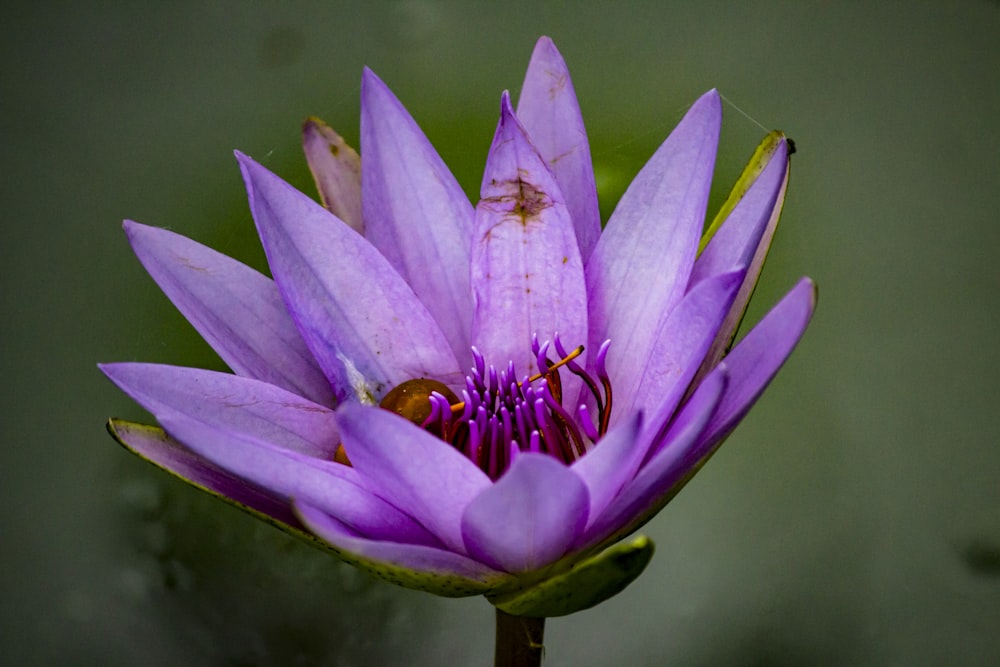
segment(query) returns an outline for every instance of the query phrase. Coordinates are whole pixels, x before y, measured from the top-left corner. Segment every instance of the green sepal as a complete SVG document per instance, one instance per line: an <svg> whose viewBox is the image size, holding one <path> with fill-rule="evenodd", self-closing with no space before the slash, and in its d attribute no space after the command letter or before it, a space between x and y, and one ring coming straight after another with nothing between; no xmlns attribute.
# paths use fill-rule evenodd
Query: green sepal
<svg viewBox="0 0 1000 667"><path fill-rule="evenodd" d="M765 168L776 151L781 141L787 139L782 131L774 130L765 137L755 150L748 163L734 185L728 197L703 235L699 243L698 254L702 252L716 232L729 216Z"/></svg>
<svg viewBox="0 0 1000 667"><path fill-rule="evenodd" d="M654 551L654 543L644 535L639 535L630 541L617 544L596 555L575 564L568 570L545 580L529 588L504 595L487 596L490 602L506 613L517 616L542 617L563 616L592 607L610 598L623 590L641 574L651 559Z"/></svg>
<svg viewBox="0 0 1000 667"><path fill-rule="evenodd" d="M179 473L168 461L173 458L176 464L180 457L198 461L205 469L219 478L235 479L233 476L195 454L166 434L163 428L111 417L106 425L109 434L126 450L193 487L225 502L287 533L304 540L313 545L333 553L331 548L303 529L251 505L228 496L214 487L207 473L201 482ZM266 495L247 484L248 495L254 495L266 502Z"/></svg>
<svg viewBox="0 0 1000 667"><path fill-rule="evenodd" d="M463 597L485 594L509 582L510 576L504 575L489 581L476 580L446 572L413 570L388 562L368 558L363 555L337 548L322 540L305 529L290 510L286 520L226 495L214 487L213 481L232 481L237 479L227 472L195 454L169 436L159 427L113 418L107 422L107 428L112 437L127 450L189 484L299 539L367 572L397 585L446 597ZM268 496L251 484L244 482L248 499L263 508L276 501L272 496ZM196 481L174 469L177 464L193 463L201 467L201 481Z"/></svg>

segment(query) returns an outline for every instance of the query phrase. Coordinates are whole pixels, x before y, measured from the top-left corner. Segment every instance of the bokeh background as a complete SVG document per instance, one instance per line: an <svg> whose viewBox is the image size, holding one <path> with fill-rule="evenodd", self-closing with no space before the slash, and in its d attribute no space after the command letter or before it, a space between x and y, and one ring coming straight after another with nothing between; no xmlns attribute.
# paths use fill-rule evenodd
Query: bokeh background
<svg viewBox="0 0 1000 667"><path fill-rule="evenodd" d="M0 10L0 256L2 260L2 414L0 418L0 663L7 665L489 665L493 638L493 610L483 599L445 600L401 589L370 578L178 482L117 447L103 431L107 416L147 417L95 370L97 361L142 360L221 368L220 362L141 271L119 227L122 217L169 228L264 268L231 149L239 148L312 193L298 141L299 124L309 113L322 117L357 145L360 68L371 65L405 102L474 200L503 88L517 92L536 37L552 35L569 63L591 136L605 217L635 172L701 92L717 86L728 103L712 202L719 203L764 131L756 124L784 129L798 145L784 218L752 313L755 318L803 273L820 283L820 308L802 343L755 411L683 493L644 529L659 547L640 581L601 607L547 623L547 665L995 665L1000 657L1000 465L997 333L1000 227L1000 3L983 0L944 2L463 2L430 0L260 3L6 2Z"/></svg>

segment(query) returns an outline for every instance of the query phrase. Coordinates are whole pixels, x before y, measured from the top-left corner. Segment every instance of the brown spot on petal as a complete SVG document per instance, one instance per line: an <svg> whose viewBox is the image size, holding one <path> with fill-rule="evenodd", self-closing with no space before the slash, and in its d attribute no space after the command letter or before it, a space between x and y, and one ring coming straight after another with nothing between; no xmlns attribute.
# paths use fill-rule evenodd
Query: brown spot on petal
<svg viewBox="0 0 1000 667"><path fill-rule="evenodd" d="M546 73L553 79L553 83L549 88L549 97L550 101L554 101L559 94L566 86L567 80L565 73L556 73L551 71Z"/></svg>
<svg viewBox="0 0 1000 667"><path fill-rule="evenodd" d="M532 183L519 175L517 178L504 181L491 181L491 186L504 193L483 198L480 203L496 212L509 215L504 217L513 217L525 226L553 203L548 194L538 188Z"/></svg>
<svg viewBox="0 0 1000 667"><path fill-rule="evenodd" d="M527 223L527 219L536 216L543 210L553 204L547 194L537 189L534 185L529 182L519 178L517 181L518 190L518 194L514 210L522 219L525 225Z"/></svg>

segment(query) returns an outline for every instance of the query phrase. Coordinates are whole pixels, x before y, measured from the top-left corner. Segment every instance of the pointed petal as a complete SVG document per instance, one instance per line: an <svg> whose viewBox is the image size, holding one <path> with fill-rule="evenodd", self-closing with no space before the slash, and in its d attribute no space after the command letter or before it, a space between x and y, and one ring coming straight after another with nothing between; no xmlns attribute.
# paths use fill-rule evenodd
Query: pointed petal
<svg viewBox="0 0 1000 667"><path fill-rule="evenodd" d="M710 275L748 264L759 243L769 216L775 207L781 207L780 191L786 183L789 167L789 154L787 138L779 131L771 131L759 144L715 217L703 235L699 244L699 255L690 279L692 285ZM724 225L730 228L721 238L715 238Z"/></svg>
<svg viewBox="0 0 1000 667"><path fill-rule="evenodd" d="M529 373L537 367L531 348L532 335L537 334L540 341L551 340L557 332L570 346L584 341L587 331L586 315L587 305L581 261L572 224L561 193L550 171L530 142L511 110L508 95L504 93L501 103L501 117L488 158L482 186L482 198L477 208L472 253L472 281L475 304L472 334L473 343L492 364L503 365L512 360L518 372Z"/></svg>
<svg viewBox="0 0 1000 667"><path fill-rule="evenodd" d="M650 448L655 454L609 505L602 515L592 522L578 546L584 548L603 542L611 543L637 529L663 507L679 489L678 482L687 473L694 474L690 467L685 465L689 452L701 442L700 437L720 402L726 383L724 367L720 366L717 373L708 377L682 409L659 444Z"/></svg>
<svg viewBox="0 0 1000 667"><path fill-rule="evenodd" d="M710 443L720 441L733 429L749 410L791 353L803 334L811 318L817 299L816 285L808 278L803 278L783 298L733 349L724 359L729 379L728 387L717 410L706 429L703 440Z"/></svg>
<svg viewBox="0 0 1000 667"><path fill-rule="evenodd" d="M224 430L176 413L169 413L160 419L165 430L194 451L234 474L286 499L298 499L311 504L336 517L360 533L375 539L386 539L403 542L438 545L438 541L406 514L365 488L357 472L349 467L332 461L316 459L257 440L244 434Z"/></svg>
<svg viewBox="0 0 1000 667"><path fill-rule="evenodd" d="M542 36L537 42L530 61L518 101L517 115L534 144L551 169L558 183L572 218L581 255L586 260L601 234L600 215L590 150L582 116L566 64L550 38Z"/></svg>
<svg viewBox="0 0 1000 667"><path fill-rule="evenodd" d="M691 290L665 320L657 333L647 365L643 370L633 404L624 406L625 410L646 410L651 414L647 426L652 427L657 424L664 428L683 397L694 377L730 307L745 274L744 269L707 278Z"/></svg>
<svg viewBox="0 0 1000 667"><path fill-rule="evenodd" d="M516 573L534 570L553 562L563 556L585 526L590 503L586 485L573 471L549 455L529 452L520 454L501 478L469 504L462 519L462 529L469 555L504 571Z"/></svg>
<svg viewBox="0 0 1000 667"><path fill-rule="evenodd" d="M338 400L361 400L376 403L389 388L409 379L424 377L454 384L460 380L459 366L436 322L403 280L376 249L347 226L338 224L330 213L248 157L237 154L248 190L250 204L276 283L304 339L332 385Z"/></svg>
<svg viewBox="0 0 1000 667"><path fill-rule="evenodd" d="M631 403L643 370L648 362L657 330L686 291L704 219L721 122L721 108L718 94L714 89L699 99L636 177L618 204L586 266L590 313L590 344L595 347L608 338L612 341L606 365L614 372L616 398Z"/></svg>
<svg viewBox="0 0 1000 667"><path fill-rule="evenodd" d="M640 535L626 543L617 544L591 558L576 564L569 570L542 581L536 585L513 594L487 597L493 605L511 615L537 617L554 617L566 615L590 608L619 593L640 575L651 560L654 550L653 542L646 536Z"/></svg>
<svg viewBox="0 0 1000 667"><path fill-rule="evenodd" d="M592 450L571 465L571 470L581 478L587 487L590 501L588 514L590 523L597 518L621 489L636 473L645 455L645 450L639 437L639 433L642 426L642 413L633 413L630 417L609 431Z"/></svg>
<svg viewBox="0 0 1000 667"><path fill-rule="evenodd" d="M131 452L196 487L290 532L303 532L303 528L297 518L292 512L288 503L226 471L195 453L167 435L161 428L111 418L106 426L114 439Z"/></svg>
<svg viewBox="0 0 1000 667"><path fill-rule="evenodd" d="M706 236L711 239L696 262L693 270L689 289L710 276L744 266L749 267L743 282L724 323L720 328L699 372L698 380L719 362L731 345L757 282L779 219L788 183L789 161L787 142L781 133L773 132L761 144Z"/></svg>
<svg viewBox="0 0 1000 667"><path fill-rule="evenodd" d="M363 225L361 199L361 161L357 152L344 141L342 137L318 118L310 117L303 125L303 150L324 207L360 234L364 231Z"/></svg>
<svg viewBox="0 0 1000 667"><path fill-rule="evenodd" d="M460 186L411 116L384 83L371 70L365 69L362 82L361 142L364 159L362 163L365 235L407 281L440 325L456 355L463 357L468 353L472 306L469 278L469 252L474 210Z"/></svg>
<svg viewBox="0 0 1000 667"><path fill-rule="evenodd" d="M139 260L171 301L235 373L274 384L325 405L333 405L332 390L298 332L273 281L248 266L175 233L125 220L124 229Z"/></svg>
<svg viewBox="0 0 1000 667"><path fill-rule="evenodd" d="M461 517L465 507L491 483L487 476L453 447L392 412L348 403L341 406L336 415L346 452L352 464L369 486L394 505L403 508L454 552L465 553L461 532Z"/></svg>
<svg viewBox="0 0 1000 667"><path fill-rule="evenodd" d="M345 526L319 509L302 502L296 502L296 509L302 520L312 532L333 546L342 559L376 576L398 585L447 597L460 597L483 594L502 584L508 577L464 556L432 547L365 539L358 536Z"/></svg>
<svg viewBox="0 0 1000 667"><path fill-rule="evenodd" d="M121 389L160 420L164 414L177 413L225 430L250 434L266 442L316 458L333 459L339 439L333 411L267 383L228 374L198 369L146 363L99 364L100 369Z"/></svg>

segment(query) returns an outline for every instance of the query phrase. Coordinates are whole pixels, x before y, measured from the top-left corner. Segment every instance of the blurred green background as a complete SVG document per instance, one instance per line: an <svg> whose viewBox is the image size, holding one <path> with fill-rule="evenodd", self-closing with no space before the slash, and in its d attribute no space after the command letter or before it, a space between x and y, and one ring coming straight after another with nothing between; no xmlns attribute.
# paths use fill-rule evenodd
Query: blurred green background
<svg viewBox="0 0 1000 667"><path fill-rule="evenodd" d="M97 361L142 360L220 368L220 362L160 293L131 254L119 224L124 217L172 229L263 268L232 150L238 147L312 194L299 145L299 124L309 113L322 117L357 145L360 68L369 64L407 105L474 200L503 88L517 92L536 37L552 35L570 65L590 134L605 216L636 171L701 92L716 86L728 100L713 201L718 203L764 132L731 105L736 105L765 126L784 129L798 144L784 218L752 313L755 317L805 273L821 287L820 308L801 345L750 417L682 494L645 529L659 549L641 580L603 606L548 623L546 665L994 665L1000 652L1000 470L997 339L1000 178L1000 5L996 2L533 2L381 2L5 3L0 13L0 90L3 434L0 452L0 663L7 665L488 665L493 642L492 609L483 599L442 600L379 582L187 487L119 449L103 431L107 416L147 417L95 370Z"/></svg>

